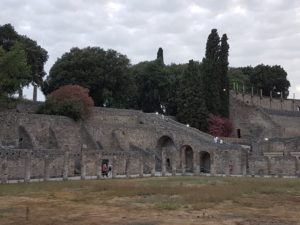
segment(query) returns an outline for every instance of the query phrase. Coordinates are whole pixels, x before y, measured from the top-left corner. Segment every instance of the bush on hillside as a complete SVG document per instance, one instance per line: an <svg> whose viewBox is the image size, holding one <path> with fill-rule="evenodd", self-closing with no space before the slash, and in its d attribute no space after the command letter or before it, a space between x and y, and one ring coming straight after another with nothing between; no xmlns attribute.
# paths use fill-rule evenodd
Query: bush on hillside
<svg viewBox="0 0 300 225"><path fill-rule="evenodd" d="M231 121L229 119L214 115L210 114L208 119L209 129L209 133L214 136L221 137L226 137L230 136L233 130L233 125Z"/></svg>
<svg viewBox="0 0 300 225"><path fill-rule="evenodd" d="M67 116L77 121L81 119L83 120L88 118L90 116L92 108L95 105L92 99L89 95L89 90L78 85L65 85L54 91L48 95L45 104L38 109L37 113L41 114L60 115Z"/></svg>

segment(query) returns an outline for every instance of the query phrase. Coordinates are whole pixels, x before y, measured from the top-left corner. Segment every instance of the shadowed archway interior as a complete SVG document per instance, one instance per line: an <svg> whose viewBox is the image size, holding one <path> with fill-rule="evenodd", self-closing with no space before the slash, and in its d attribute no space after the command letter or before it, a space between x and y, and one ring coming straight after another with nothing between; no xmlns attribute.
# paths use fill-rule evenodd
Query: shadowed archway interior
<svg viewBox="0 0 300 225"><path fill-rule="evenodd" d="M165 135L161 137L160 137L157 143L157 145L155 155L155 170L158 171L162 171L162 152L164 152L164 158L167 172L171 172L172 168L173 153L177 150L176 149L173 139L166 135Z"/></svg>

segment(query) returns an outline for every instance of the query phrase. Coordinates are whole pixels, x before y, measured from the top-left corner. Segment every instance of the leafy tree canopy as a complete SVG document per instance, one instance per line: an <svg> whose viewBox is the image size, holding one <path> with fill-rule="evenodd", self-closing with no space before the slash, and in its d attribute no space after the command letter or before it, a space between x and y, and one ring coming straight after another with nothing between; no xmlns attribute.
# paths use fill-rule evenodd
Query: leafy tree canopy
<svg viewBox="0 0 300 225"><path fill-rule="evenodd" d="M247 67L231 68L229 71L229 75L231 88L234 82L239 84L239 90L242 85L246 86L244 90L250 92L252 86L254 88L254 92L258 94L261 88L263 96L270 96L270 91L272 91L273 97L280 97L282 91L284 99L288 96L289 92L290 83L287 79L287 74L285 70L281 66L277 65L272 66L268 65L261 64L254 67L248 66Z"/></svg>
<svg viewBox="0 0 300 225"><path fill-rule="evenodd" d="M38 45L36 41L32 40L26 36L20 35L16 32L11 24L6 24L0 27L0 46L6 51L16 50L12 48L16 43L20 43L25 53L25 58L27 63L30 67L30 76L31 74L30 82L36 86L40 86L42 82L43 78L46 74L44 70L44 65L48 59L48 55L47 51Z"/></svg>
<svg viewBox="0 0 300 225"><path fill-rule="evenodd" d="M169 82L167 71L164 65L159 61L155 60L155 61L146 62L142 62L138 64L131 67L130 69L132 77L134 78L137 89L137 108L141 109L145 112L162 112L161 104L165 106L167 101L167 97L170 83Z"/></svg>
<svg viewBox="0 0 300 225"><path fill-rule="evenodd" d="M10 51L5 51L0 45L0 95L7 94L13 94L21 88L29 84L31 78L30 73L30 67L26 61L26 55L24 50L22 44L16 43L10 47Z"/></svg>
<svg viewBox="0 0 300 225"><path fill-rule="evenodd" d="M180 79L179 86L177 93L177 97L176 101L177 105L177 114L176 116L179 121L183 123L188 124L201 130L206 132L207 126L207 117L208 113L205 102L205 97L203 94L203 88L202 77L200 71L200 63L190 60L188 65L186 69Z"/></svg>
<svg viewBox="0 0 300 225"><path fill-rule="evenodd" d="M129 75L128 77L129 60L126 56L110 49L106 51L104 49L97 47L88 47L83 49L73 48L56 61L50 70L49 75L43 85L42 89L44 94L48 94L64 85L71 84L76 84L89 89L90 90L90 94L97 106L122 107L127 107L128 97L128 87L132 84Z"/></svg>

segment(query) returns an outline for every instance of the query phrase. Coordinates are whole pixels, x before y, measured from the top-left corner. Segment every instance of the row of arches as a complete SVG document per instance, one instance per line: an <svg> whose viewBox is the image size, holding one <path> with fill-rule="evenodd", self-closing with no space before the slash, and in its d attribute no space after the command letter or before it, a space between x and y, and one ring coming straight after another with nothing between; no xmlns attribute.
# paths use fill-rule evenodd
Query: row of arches
<svg viewBox="0 0 300 225"><path fill-rule="evenodd" d="M157 143L155 155L155 170L162 173L164 163L166 172L171 173L174 168L179 169L183 172L190 173L194 172L197 166L200 166L199 172L204 173L210 173L211 169L211 156L209 152L205 151L200 152L198 158L196 158L194 150L190 145L183 145L178 151L172 139L168 136L162 136Z"/></svg>

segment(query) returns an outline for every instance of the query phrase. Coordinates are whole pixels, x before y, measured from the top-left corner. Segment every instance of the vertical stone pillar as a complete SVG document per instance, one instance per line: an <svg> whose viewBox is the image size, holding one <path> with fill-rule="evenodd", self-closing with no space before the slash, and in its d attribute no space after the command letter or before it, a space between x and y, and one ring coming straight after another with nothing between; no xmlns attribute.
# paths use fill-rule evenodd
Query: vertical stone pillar
<svg viewBox="0 0 300 225"><path fill-rule="evenodd" d="M156 159L155 154L153 154L152 159L151 175L151 176L155 176L155 165Z"/></svg>
<svg viewBox="0 0 300 225"><path fill-rule="evenodd" d="M173 152L172 157L172 163L171 161L172 165L171 164L172 167L172 176L176 176L176 166L177 162L176 157L176 152Z"/></svg>
<svg viewBox="0 0 300 225"><path fill-rule="evenodd" d="M64 181L68 180L68 176L69 164L69 151L65 151L64 153L64 157L63 172L63 180L66 180Z"/></svg>
<svg viewBox="0 0 300 225"><path fill-rule="evenodd" d="M215 155L212 151L210 154L210 173L213 177L216 173L215 162L215 157L214 159Z"/></svg>
<svg viewBox="0 0 300 225"><path fill-rule="evenodd" d="M102 158L101 153L97 153L99 154L97 155L96 160L97 160L95 164L96 168L96 173L97 179L101 179L102 177L101 158Z"/></svg>
<svg viewBox="0 0 300 225"><path fill-rule="evenodd" d="M194 175L198 176L199 174L200 176L200 167L199 152L195 150L193 152L193 171Z"/></svg>
<svg viewBox="0 0 300 225"><path fill-rule="evenodd" d="M162 176L166 176L166 156L165 158L166 153L164 149L162 147L161 163L162 171L161 175L162 173Z"/></svg>
<svg viewBox="0 0 300 225"><path fill-rule="evenodd" d="M142 153L139 158L139 177L143 177L144 175L144 159Z"/></svg>
<svg viewBox="0 0 300 225"><path fill-rule="evenodd" d="M271 173L271 157L267 156L267 162L266 160L267 168L267 175L270 175Z"/></svg>
<svg viewBox="0 0 300 225"><path fill-rule="evenodd" d="M86 156L82 150L81 153L81 158L80 162L81 168L81 179L84 180L86 179Z"/></svg>
<svg viewBox="0 0 300 225"><path fill-rule="evenodd" d="M185 175L186 173L186 156L185 152L186 154L186 150L184 147L181 152L181 165L182 169L181 167L182 171L182 175Z"/></svg>
<svg viewBox="0 0 300 225"><path fill-rule="evenodd" d="M48 181L50 177L50 162L49 157L47 154L44 159L44 181Z"/></svg>
<svg viewBox="0 0 300 225"><path fill-rule="evenodd" d="M295 175L298 177L300 177L300 161L298 156L295 156Z"/></svg>
<svg viewBox="0 0 300 225"><path fill-rule="evenodd" d="M242 152L241 155L241 174L245 176L246 174L247 176L247 169L248 157L248 153L246 152Z"/></svg>
<svg viewBox="0 0 300 225"><path fill-rule="evenodd" d="M27 151L29 152L26 152L25 161L25 174L24 181L26 182L30 182L31 174L31 151Z"/></svg>
<svg viewBox="0 0 300 225"><path fill-rule="evenodd" d="M130 176L130 172L129 168L130 162L130 155L128 155L125 159L125 174L128 179Z"/></svg>
<svg viewBox="0 0 300 225"><path fill-rule="evenodd" d="M4 184L8 182L8 168L7 157L3 158L0 158L1 162L0 160L1 164L0 162L1 169L0 167L1 175L0 173L1 183Z"/></svg>
<svg viewBox="0 0 300 225"><path fill-rule="evenodd" d="M112 161L112 169L111 174L112 172L112 178L116 178L116 174L117 170L116 171L117 165L116 161L117 162L116 156L113 156Z"/></svg>

